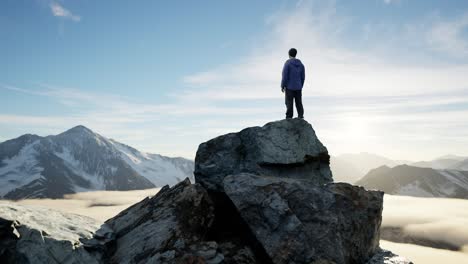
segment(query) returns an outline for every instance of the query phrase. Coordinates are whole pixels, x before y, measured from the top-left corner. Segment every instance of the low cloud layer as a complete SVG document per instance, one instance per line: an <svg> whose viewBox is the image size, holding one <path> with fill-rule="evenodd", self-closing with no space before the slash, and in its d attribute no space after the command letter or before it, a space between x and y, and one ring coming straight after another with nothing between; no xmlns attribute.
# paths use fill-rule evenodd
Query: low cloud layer
<svg viewBox="0 0 468 264"><path fill-rule="evenodd" d="M399 227L403 229L403 232L414 237L418 237L437 242L438 241L444 242L464 249L468 248L468 213L468 200L456 199L434 198L421 198L401 196L385 195L382 227Z"/></svg>
<svg viewBox="0 0 468 264"><path fill-rule="evenodd" d="M414 263L429 264L452 263L468 263L468 254L452 251L425 247L409 244L391 243L393 242L383 241L381 239L381 247L385 249L389 250L410 260Z"/></svg>
<svg viewBox="0 0 468 264"><path fill-rule="evenodd" d="M119 213L119 212L140 201L147 197L155 195L160 190L156 188L157 189L151 189L131 191L108 191L86 192L68 195L66 195L64 199L32 199L22 200L15 202L24 205L42 206L66 212L88 216L103 222Z"/></svg>

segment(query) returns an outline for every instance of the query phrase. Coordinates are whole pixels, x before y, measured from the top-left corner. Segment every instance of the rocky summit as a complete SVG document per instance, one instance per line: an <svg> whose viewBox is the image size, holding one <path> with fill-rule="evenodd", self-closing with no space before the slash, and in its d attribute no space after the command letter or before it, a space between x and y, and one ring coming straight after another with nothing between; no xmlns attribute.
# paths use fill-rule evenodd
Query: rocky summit
<svg viewBox="0 0 468 264"><path fill-rule="evenodd" d="M197 152L195 168L196 183L192 184L188 179L170 188L166 186L153 197L149 197L123 211L98 227L94 223L95 230L83 229L80 217L73 215L63 217L76 219L76 225L82 227L74 229L63 225L69 225L69 221L62 221L54 225L54 229L65 229L69 234L64 237L25 217L21 218L22 210L17 208L14 215L10 209L0 209L0 263L142 263L243 264L355 264L365 263L374 264L408 264L412 262L379 247L380 229L383 204L383 193L344 183L333 183L327 150L319 140L310 124L301 119L290 119L269 123L262 127L247 128L238 133L227 134L201 144ZM25 245L36 250L44 249L40 259L28 254ZM32 241L30 233L38 237ZM57 254L62 250L67 250L62 254Z"/></svg>
<svg viewBox="0 0 468 264"><path fill-rule="evenodd" d="M260 175L266 175L284 178L307 179L318 184L333 182L329 164L330 157L326 148L317 137L311 125L302 119L286 119L281 121L269 123L262 127L253 127L247 128L237 133L232 133L220 136L201 144L198 149L195 160L195 176L196 182L201 184L210 191L223 191L223 177L244 172Z"/></svg>

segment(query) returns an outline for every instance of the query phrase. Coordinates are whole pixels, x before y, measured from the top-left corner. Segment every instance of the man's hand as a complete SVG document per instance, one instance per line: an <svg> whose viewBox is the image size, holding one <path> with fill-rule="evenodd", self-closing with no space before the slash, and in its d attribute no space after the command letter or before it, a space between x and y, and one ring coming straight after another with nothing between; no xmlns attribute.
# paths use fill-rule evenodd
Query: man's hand
<svg viewBox="0 0 468 264"><path fill-rule="evenodd" d="M281 90L284 94L285 88L286 87L283 87L282 86Z"/></svg>

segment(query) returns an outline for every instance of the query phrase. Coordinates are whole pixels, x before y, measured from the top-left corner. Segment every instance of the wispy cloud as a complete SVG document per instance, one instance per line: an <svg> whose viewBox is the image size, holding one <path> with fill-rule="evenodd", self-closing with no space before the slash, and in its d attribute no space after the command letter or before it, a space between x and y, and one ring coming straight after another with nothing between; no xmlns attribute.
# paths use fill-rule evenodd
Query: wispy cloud
<svg viewBox="0 0 468 264"><path fill-rule="evenodd" d="M51 11L54 16L72 20L72 21L79 22L81 19L81 17L72 13L72 12L64 7L58 3L54 1L49 4Z"/></svg>
<svg viewBox="0 0 468 264"><path fill-rule="evenodd" d="M468 40L464 37L464 33L468 28L468 12L461 16L456 18L452 20L444 21L439 21L433 25L432 29L428 32L427 36L427 40L433 49L451 54L452 56L459 57L468 57Z"/></svg>
<svg viewBox="0 0 468 264"><path fill-rule="evenodd" d="M343 43L340 29L345 28L347 20L337 14L335 6L331 4L318 7L315 1L304 1L291 12L280 13L268 21L271 33L259 42L260 46L254 46L251 53L236 63L223 65L212 69L187 76L182 80L196 88L180 95L185 98L207 98L226 100L233 99L264 99L281 97L278 77L288 49L293 46L299 49L298 57L306 64L306 79L305 96L399 96L434 94L442 92L461 91L468 88L466 72L468 72L468 64L457 65L428 63L423 65L417 65L410 62L393 63L392 58L386 58L368 51L349 50ZM447 45L452 43L460 49L462 40L449 38ZM464 21L458 21L454 30L458 33ZM404 35L399 43L406 41L408 36ZM381 39L376 42L386 42Z"/></svg>

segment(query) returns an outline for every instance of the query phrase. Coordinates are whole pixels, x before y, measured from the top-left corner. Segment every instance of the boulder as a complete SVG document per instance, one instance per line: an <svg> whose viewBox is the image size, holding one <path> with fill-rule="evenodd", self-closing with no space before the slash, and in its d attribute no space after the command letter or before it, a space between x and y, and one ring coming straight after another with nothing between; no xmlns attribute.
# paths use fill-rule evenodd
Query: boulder
<svg viewBox="0 0 468 264"><path fill-rule="evenodd" d="M379 249L380 226L382 218L383 193L378 191L368 191L363 188L344 183L333 183L327 150L317 137L311 125L302 119L286 119L269 123L262 127L247 128L237 133L226 134L200 144L195 160L195 181L207 189L214 202L215 218L212 229L223 235L214 236L215 241L236 240L236 233L254 253L257 263L327 263L331 264L364 263L372 259L376 263L391 263L389 259L398 263L398 257L384 258L390 255Z"/></svg>
<svg viewBox="0 0 468 264"><path fill-rule="evenodd" d="M308 122L302 119L285 119L283 120L269 123L261 127L253 127L247 128L237 133L232 133L220 136L201 144L198 149L195 160L195 169L194 173L196 181L210 191L223 192L223 180L226 176L245 172L260 175L266 175L287 178L296 178L307 179L317 184L333 182L329 164L330 157L327 150L317 137L313 128Z"/></svg>
<svg viewBox="0 0 468 264"><path fill-rule="evenodd" d="M379 247L379 229L381 220L383 193L378 191L367 191L362 188L345 183L334 183L318 186L306 180L259 176L251 174L230 175L224 179L224 188L227 195L233 202L241 216L245 220L255 236L274 264L296 263L363 263L372 257Z"/></svg>

